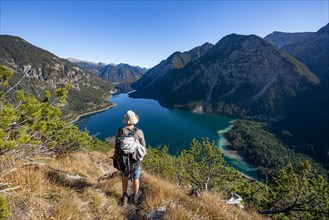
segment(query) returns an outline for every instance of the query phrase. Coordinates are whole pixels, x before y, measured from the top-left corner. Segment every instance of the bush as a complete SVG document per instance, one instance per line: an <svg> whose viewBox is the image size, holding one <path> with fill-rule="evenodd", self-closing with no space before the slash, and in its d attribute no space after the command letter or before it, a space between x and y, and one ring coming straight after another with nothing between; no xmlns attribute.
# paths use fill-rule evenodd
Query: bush
<svg viewBox="0 0 329 220"><path fill-rule="evenodd" d="M7 219L8 212L6 200L5 202L4 198L0 197L0 220L4 220Z"/></svg>

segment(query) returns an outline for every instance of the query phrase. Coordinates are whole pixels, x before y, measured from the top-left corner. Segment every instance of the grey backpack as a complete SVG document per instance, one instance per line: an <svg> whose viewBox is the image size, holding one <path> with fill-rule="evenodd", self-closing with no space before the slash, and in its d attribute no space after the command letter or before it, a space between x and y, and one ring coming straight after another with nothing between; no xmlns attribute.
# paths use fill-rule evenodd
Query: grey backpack
<svg viewBox="0 0 329 220"><path fill-rule="evenodd" d="M135 128L127 135L124 134L121 127L120 134L117 138L117 141L123 154L128 155L132 154L132 158L136 161L142 161L145 156L147 153L147 149L142 145L139 142L134 136L137 130L137 128Z"/></svg>

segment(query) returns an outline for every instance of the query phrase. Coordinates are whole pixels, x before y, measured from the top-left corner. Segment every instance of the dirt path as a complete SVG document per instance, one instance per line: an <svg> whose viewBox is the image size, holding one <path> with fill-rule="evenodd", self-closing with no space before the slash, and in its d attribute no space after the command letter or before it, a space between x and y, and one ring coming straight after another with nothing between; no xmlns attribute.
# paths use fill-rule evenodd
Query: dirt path
<svg viewBox="0 0 329 220"><path fill-rule="evenodd" d="M128 196L129 194L128 203L124 206L122 206L122 204L120 200L121 198L121 194L119 194L119 196L114 193L109 193L108 191L102 192L104 193L108 196L114 196L117 201L118 205L121 206L122 212L122 214L126 220L135 220L146 219L144 218L145 214L145 211L143 207L143 202L144 202L146 198L145 189L142 185L142 179L140 188L138 201L137 204L134 203L132 195L133 195L133 187L132 180L128 180ZM104 181L110 181L115 178L121 182L121 179L120 174L116 169L112 167L110 172L107 173L100 177L99 180Z"/></svg>
<svg viewBox="0 0 329 220"><path fill-rule="evenodd" d="M126 219L131 220L136 220L145 219L143 218L144 214L144 210L141 204L142 204L145 199L145 192L143 187L141 185L140 190L140 196L136 205L133 201L133 200L132 196L129 196L128 203L127 205L123 207L123 212ZM132 183L130 180L128 183L128 195L132 195L133 194L132 190L133 188Z"/></svg>

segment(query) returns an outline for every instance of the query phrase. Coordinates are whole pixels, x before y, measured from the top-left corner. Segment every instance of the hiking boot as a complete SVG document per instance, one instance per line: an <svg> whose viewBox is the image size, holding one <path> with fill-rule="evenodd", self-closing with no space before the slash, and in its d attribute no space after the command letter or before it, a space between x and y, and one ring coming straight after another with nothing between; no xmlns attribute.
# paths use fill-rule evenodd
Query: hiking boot
<svg viewBox="0 0 329 220"><path fill-rule="evenodd" d="M128 201L128 194L127 193L123 193L122 197L121 198L121 202L122 206L123 206L127 205Z"/></svg>
<svg viewBox="0 0 329 220"><path fill-rule="evenodd" d="M135 194L133 194L133 202L134 204L138 204L139 202L140 197L140 193L139 192Z"/></svg>

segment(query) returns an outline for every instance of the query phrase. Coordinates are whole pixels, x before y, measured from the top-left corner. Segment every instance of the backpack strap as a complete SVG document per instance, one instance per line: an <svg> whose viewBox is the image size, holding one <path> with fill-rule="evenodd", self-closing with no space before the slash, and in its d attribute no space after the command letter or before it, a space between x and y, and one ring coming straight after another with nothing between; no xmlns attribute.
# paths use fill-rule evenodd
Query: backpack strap
<svg viewBox="0 0 329 220"><path fill-rule="evenodd" d="M138 129L139 128L134 127L132 131L131 129L130 135L133 136L134 136Z"/></svg>

